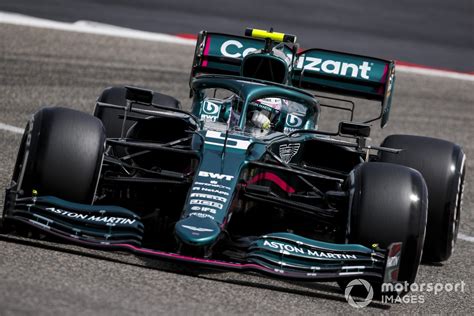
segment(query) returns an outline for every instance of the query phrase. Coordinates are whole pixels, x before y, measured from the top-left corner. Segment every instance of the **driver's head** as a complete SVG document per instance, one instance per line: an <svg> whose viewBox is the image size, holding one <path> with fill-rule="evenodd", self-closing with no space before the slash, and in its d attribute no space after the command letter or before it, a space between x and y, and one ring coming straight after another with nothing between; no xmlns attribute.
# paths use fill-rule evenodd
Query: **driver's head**
<svg viewBox="0 0 474 316"><path fill-rule="evenodd" d="M279 117L284 104L284 100L277 98L266 98L264 99L260 99L250 103L249 106L249 112L247 117L254 126L263 130L268 130L272 125L277 123Z"/></svg>

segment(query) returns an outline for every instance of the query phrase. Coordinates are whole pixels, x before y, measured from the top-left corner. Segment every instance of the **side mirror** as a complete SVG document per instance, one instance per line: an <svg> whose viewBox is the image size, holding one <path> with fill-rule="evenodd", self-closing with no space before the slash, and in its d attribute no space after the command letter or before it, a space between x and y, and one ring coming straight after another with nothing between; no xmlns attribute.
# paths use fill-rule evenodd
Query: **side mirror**
<svg viewBox="0 0 474 316"><path fill-rule="evenodd" d="M369 137L370 135L370 126L365 124L349 122L340 122L339 127L339 134L342 135L348 135L358 137Z"/></svg>
<svg viewBox="0 0 474 316"><path fill-rule="evenodd" d="M154 91L135 87L127 86L126 87L126 98L128 101L142 103L151 105L153 102L153 92Z"/></svg>

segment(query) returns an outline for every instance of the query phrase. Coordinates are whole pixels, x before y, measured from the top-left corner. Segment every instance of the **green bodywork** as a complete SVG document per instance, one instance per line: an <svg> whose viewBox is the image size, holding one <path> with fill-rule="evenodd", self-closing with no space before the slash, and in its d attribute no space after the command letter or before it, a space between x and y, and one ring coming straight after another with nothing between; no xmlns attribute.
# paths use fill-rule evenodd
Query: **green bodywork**
<svg viewBox="0 0 474 316"><path fill-rule="evenodd" d="M263 139L253 137L243 132L248 119L245 115L249 104L258 99L274 97L295 101L305 106L306 110L303 129L316 129L319 112L319 104L314 95L300 88L330 92L382 101L382 125L386 124L389 114L394 76L394 62L379 59L318 49L312 49L297 53L297 49L282 43L270 47L268 41L252 38L213 33L201 32L197 42L190 83L191 93L194 97L192 113L199 118L203 111L202 90L216 88L229 90L239 97L242 114L235 125L229 125L223 130L201 129L193 144L200 153L200 160L193 183L187 197L181 219L175 224L175 231L179 240L188 245L203 247L210 247L216 243L231 216L239 189L240 182L244 177L249 162L261 160L266 152L271 142L282 141L290 142L294 141L303 142L309 138L318 136L307 134L290 138L281 132L272 133ZM290 257L285 259L286 264L308 266L308 260L341 260L341 259L370 261L373 250L359 245L345 245L326 243L307 239L293 234L276 233L257 239L251 248L249 258L263 265L264 260L278 262L280 255L289 249L294 250ZM258 76L251 78L242 77L246 70L242 68L249 57L256 57L271 65L275 58L281 58L287 65L283 84L263 80ZM226 109L226 120L229 116L229 109ZM260 66L258 62L249 64ZM332 255L325 256L326 252Z"/></svg>
<svg viewBox="0 0 474 316"><path fill-rule="evenodd" d="M395 79L395 62L376 58L320 49L310 49L299 52L284 43L277 44L273 52L267 52L268 56L275 57L284 55L289 60L287 85L311 90L319 92L327 92L379 101L381 105L381 126L384 127L388 122ZM200 33L196 47L190 83L198 73L206 73L236 75L241 75L242 71L241 67L244 58L252 54L261 54L266 42L261 39L207 32L204 31Z"/></svg>
<svg viewBox="0 0 474 316"><path fill-rule="evenodd" d="M313 129L315 125L315 117L319 109L317 101L312 95L303 90L287 86L254 80L246 80L242 78L233 76L213 76L207 75L198 77L193 80L192 87L195 97L193 112L198 117L202 107L199 96L202 89L217 88L227 89L239 95L242 103L242 114L236 126L228 132L202 129L199 133L201 136L195 145L200 151L201 155L195 178L188 195L182 218L176 225L176 235L185 243L198 246L209 245L216 241L229 216L230 212L241 174L249 162L262 159L271 140L288 137L284 134L277 132L268 135L265 140L257 139L243 132L247 119L245 114L250 102L270 96L293 100L307 107L304 129ZM301 141L301 137L294 139ZM198 226L202 231L196 230Z"/></svg>

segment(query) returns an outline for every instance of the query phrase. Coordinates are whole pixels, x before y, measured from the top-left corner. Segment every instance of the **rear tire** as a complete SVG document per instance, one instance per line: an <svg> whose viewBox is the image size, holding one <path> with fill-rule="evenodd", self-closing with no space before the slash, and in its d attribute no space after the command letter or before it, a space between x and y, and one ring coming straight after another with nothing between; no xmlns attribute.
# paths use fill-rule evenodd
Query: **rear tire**
<svg viewBox="0 0 474 316"><path fill-rule="evenodd" d="M465 164L465 155L460 146L450 142L434 138L406 135L391 135L384 140L381 146L403 149L399 154L381 153L379 161L393 163L413 168L419 171L425 179L428 189L429 207L427 229L423 257L425 261L438 262L447 260L453 252L458 232L462 207L462 196L464 184Z"/></svg>
<svg viewBox="0 0 474 316"><path fill-rule="evenodd" d="M98 181L105 143L105 136L102 124L98 119L88 114L70 109L58 107L44 108L37 112L27 126L24 133L13 172L13 181L19 185L20 196L32 196L32 191L36 190L41 196L52 195L72 202L92 204Z"/></svg>
<svg viewBox="0 0 474 316"><path fill-rule="evenodd" d="M402 282L406 281L410 284L414 282L421 259L427 218L427 204L428 200L426 185L420 173L413 169L393 164L370 162L359 165L351 172L348 183L351 196L348 232L348 241L370 247L375 243L381 248L387 248L392 242L402 242L402 248L398 281Z"/></svg>

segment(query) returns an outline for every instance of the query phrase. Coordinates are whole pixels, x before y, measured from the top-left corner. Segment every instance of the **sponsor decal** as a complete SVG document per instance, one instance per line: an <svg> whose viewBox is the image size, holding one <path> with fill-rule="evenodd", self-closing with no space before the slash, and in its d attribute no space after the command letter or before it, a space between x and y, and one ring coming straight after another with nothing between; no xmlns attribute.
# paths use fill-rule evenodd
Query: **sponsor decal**
<svg viewBox="0 0 474 316"><path fill-rule="evenodd" d="M120 217L97 216L95 215L81 214L60 209L50 207L45 209L59 215L71 218L83 220L93 222L99 222L104 223L111 226L118 224L127 225L131 225L135 223L136 219L131 219Z"/></svg>
<svg viewBox="0 0 474 316"><path fill-rule="evenodd" d="M291 254L299 254L311 256L316 258L333 259L357 259L357 256L352 254L346 254L332 253L314 250L309 249L295 246L279 242L265 240L263 245L271 248L280 250L282 252L287 252Z"/></svg>
<svg viewBox="0 0 474 316"><path fill-rule="evenodd" d="M221 45L220 52L223 56L233 58L239 58L244 57L249 53L257 50L256 48L252 47L245 48L242 52L243 45L240 41L234 40L227 40ZM234 51L234 53L231 52Z"/></svg>
<svg viewBox="0 0 474 316"><path fill-rule="evenodd" d="M193 216L195 216L201 218L211 218L209 219L215 220L215 217L211 215L205 213L193 212L188 215Z"/></svg>
<svg viewBox="0 0 474 316"><path fill-rule="evenodd" d="M369 74L372 68L370 62L364 61L360 64L351 63L332 60L324 60L320 58L303 55L299 57L296 68L301 69L318 72L322 72L328 74L332 74L345 76L349 76L355 78L359 78L359 70L360 72L360 77L364 79L370 79Z"/></svg>
<svg viewBox="0 0 474 316"><path fill-rule="evenodd" d="M190 202L191 205L203 205L216 208L219 209L223 209L223 204L211 201L196 199L191 199Z"/></svg>
<svg viewBox="0 0 474 316"><path fill-rule="evenodd" d="M288 114L285 121L284 132L285 133L289 133L296 130L304 128L303 127L304 115L306 114L302 113L294 112Z"/></svg>
<svg viewBox="0 0 474 316"><path fill-rule="evenodd" d="M304 114L291 113L287 115L285 126L286 125L287 127L294 128L301 127L301 126L303 122L303 118L300 116L304 116Z"/></svg>
<svg viewBox="0 0 474 316"><path fill-rule="evenodd" d="M383 71L380 69L381 66L369 60L345 61L335 60L339 57L334 55L324 56L328 53L320 52L312 52L299 56L296 65L296 69L305 69L311 71L369 80L372 79L381 80L376 76ZM219 38L217 47L211 47L212 54L219 56L224 56L230 58L241 59L251 53L263 48L263 43L261 44L233 39L224 40ZM289 61L292 57L292 53L286 49L282 49ZM348 58L343 53L340 58ZM309 56L309 54L318 54L318 56ZM214 39L218 38L215 34Z"/></svg>
<svg viewBox="0 0 474 316"><path fill-rule="evenodd" d="M197 174L201 177L204 177L213 179L222 180L231 181L234 177L234 176L222 174L210 172L203 171L199 171L199 174Z"/></svg>
<svg viewBox="0 0 474 316"><path fill-rule="evenodd" d="M187 225L180 225L184 228L186 228L193 231L200 232L211 232L214 230L206 228L198 227Z"/></svg>
<svg viewBox="0 0 474 316"><path fill-rule="evenodd" d="M283 144L279 146L279 154L282 161L288 164L291 160L298 152L300 147L300 143L291 143L287 144Z"/></svg>
<svg viewBox="0 0 474 316"><path fill-rule="evenodd" d="M229 196L229 193L227 192L222 191L218 190L210 189L206 188L202 188L202 191L213 193L220 195Z"/></svg>
<svg viewBox="0 0 474 316"><path fill-rule="evenodd" d="M204 120L208 120L214 122L217 120L221 105L209 101L205 101L203 105L202 110L201 119Z"/></svg>
<svg viewBox="0 0 474 316"><path fill-rule="evenodd" d="M219 184L208 183L200 182L195 182L196 185L200 185L203 186L216 188L228 190L230 191L231 189L230 187Z"/></svg>
<svg viewBox="0 0 474 316"><path fill-rule="evenodd" d="M207 207L203 207L202 206L201 211L206 212L213 213L211 214L216 214L217 210L216 212L216 209L211 208Z"/></svg>
<svg viewBox="0 0 474 316"><path fill-rule="evenodd" d="M204 207L198 206L192 206L191 209L193 211L199 211L208 212L214 214L216 214L216 209L211 208L203 206Z"/></svg>
<svg viewBox="0 0 474 316"><path fill-rule="evenodd" d="M216 122L217 118L216 116L212 116L203 114L201 114L200 119L206 121Z"/></svg>
<svg viewBox="0 0 474 316"><path fill-rule="evenodd" d="M191 189L194 191L202 191L216 194L225 196L229 196L229 193L224 191L213 189L208 188L204 187L196 187L196 186Z"/></svg>
<svg viewBox="0 0 474 316"><path fill-rule="evenodd" d="M227 200L228 199L219 196L207 194L199 193L191 193L191 197L200 198L215 200L225 203Z"/></svg>
<svg viewBox="0 0 474 316"><path fill-rule="evenodd" d="M209 101L205 101L202 108L204 114L209 115L214 115L218 114L220 107L221 106L217 104Z"/></svg>
<svg viewBox="0 0 474 316"><path fill-rule="evenodd" d="M220 54L223 56L231 58L242 58L248 55L249 53L257 51L258 49L254 47L245 47L240 41L236 40L228 40L224 42L223 42L220 48ZM286 52L286 56L289 61L292 57L292 53L291 53ZM263 48L263 44L262 47L260 48Z"/></svg>

